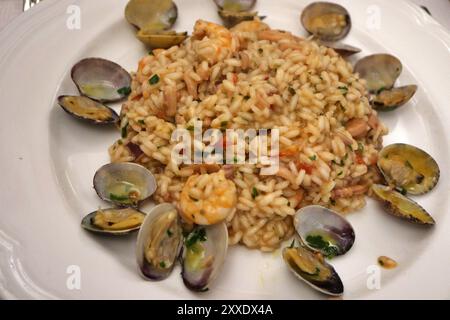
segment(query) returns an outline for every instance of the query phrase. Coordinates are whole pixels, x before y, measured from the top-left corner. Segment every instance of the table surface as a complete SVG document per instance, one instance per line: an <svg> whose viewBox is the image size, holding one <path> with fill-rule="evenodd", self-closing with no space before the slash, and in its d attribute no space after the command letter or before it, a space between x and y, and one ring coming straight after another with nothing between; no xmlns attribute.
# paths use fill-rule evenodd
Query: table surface
<svg viewBox="0 0 450 320"><path fill-rule="evenodd" d="M431 13L434 18L443 25L450 31L450 0L409 0L419 5L426 6ZM22 13L23 4L23 0L0 0L0 31L13 19Z"/></svg>

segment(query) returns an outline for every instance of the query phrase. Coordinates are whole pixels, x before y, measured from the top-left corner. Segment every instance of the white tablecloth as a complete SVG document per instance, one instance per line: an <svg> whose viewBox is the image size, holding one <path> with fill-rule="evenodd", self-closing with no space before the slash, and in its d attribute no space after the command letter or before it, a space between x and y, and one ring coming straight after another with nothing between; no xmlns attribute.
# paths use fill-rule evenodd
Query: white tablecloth
<svg viewBox="0 0 450 320"><path fill-rule="evenodd" d="M435 19L443 25L450 31L450 0L409 0L419 5L423 5L427 7ZM20 14L22 14L23 0L0 0L0 31L10 21ZM392 0L385 0L388 1L394 1Z"/></svg>

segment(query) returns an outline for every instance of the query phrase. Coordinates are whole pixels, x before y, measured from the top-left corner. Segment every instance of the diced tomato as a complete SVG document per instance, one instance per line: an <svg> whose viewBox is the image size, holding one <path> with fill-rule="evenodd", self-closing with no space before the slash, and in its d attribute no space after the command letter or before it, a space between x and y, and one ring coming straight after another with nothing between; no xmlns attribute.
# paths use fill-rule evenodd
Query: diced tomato
<svg viewBox="0 0 450 320"><path fill-rule="evenodd" d="M363 164L365 163L363 158L361 154L359 153L355 153L355 162L358 164Z"/></svg>
<svg viewBox="0 0 450 320"><path fill-rule="evenodd" d="M232 81L235 85L238 81L238 77L237 74L233 73L231 77L232 77Z"/></svg>
<svg viewBox="0 0 450 320"><path fill-rule="evenodd" d="M297 161L296 166L298 170L302 170L303 169L308 174L312 174L312 172L315 167L312 165L307 164L299 162L298 163Z"/></svg>

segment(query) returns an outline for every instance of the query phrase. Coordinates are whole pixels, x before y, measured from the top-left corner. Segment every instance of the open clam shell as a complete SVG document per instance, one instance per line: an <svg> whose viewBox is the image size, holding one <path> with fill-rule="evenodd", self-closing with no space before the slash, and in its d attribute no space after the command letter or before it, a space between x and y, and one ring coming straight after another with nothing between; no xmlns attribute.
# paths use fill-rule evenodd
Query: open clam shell
<svg viewBox="0 0 450 320"><path fill-rule="evenodd" d="M125 9L125 17L128 22L137 28L140 29L156 31L161 30L167 30L171 28L177 20L178 14L178 9L175 3L170 0L130 0Z"/></svg>
<svg viewBox="0 0 450 320"><path fill-rule="evenodd" d="M362 51L361 49L356 47L339 42L326 41L316 40L318 43L325 46L333 49L339 54L343 57L348 57L354 54L356 54Z"/></svg>
<svg viewBox="0 0 450 320"><path fill-rule="evenodd" d="M184 284L191 290L196 291L205 291L219 274L226 257L228 246L228 233L226 225L224 222L218 224L207 226L198 226L193 229L185 239L182 256L182 276Z"/></svg>
<svg viewBox="0 0 450 320"><path fill-rule="evenodd" d="M71 76L79 91L83 95L100 102L111 102L120 100L126 97L130 93L131 79L130 74L117 63L105 59L97 58L86 58L74 65L71 71Z"/></svg>
<svg viewBox="0 0 450 320"><path fill-rule="evenodd" d="M102 234L113 235L126 235L132 232L139 230L146 215L147 214L131 208L124 208L120 209L114 208L109 208L107 209L100 209L93 212L84 217L81 223L83 228L89 231Z"/></svg>
<svg viewBox="0 0 450 320"><path fill-rule="evenodd" d="M294 226L303 243L309 248L314 251L318 251L327 257L331 257L344 254L350 250L354 243L355 239L355 235L354 230L350 223L341 215L327 208L316 205L313 205L304 207L297 211L294 217Z"/></svg>
<svg viewBox="0 0 450 320"><path fill-rule="evenodd" d="M214 0L214 1L218 7L222 10L236 12L241 12L248 11L252 9L256 3L256 0Z"/></svg>
<svg viewBox="0 0 450 320"><path fill-rule="evenodd" d="M222 19L223 20L226 27L230 28L244 21L251 21L257 17L259 13L255 12L238 12L222 10L219 10L218 13L219 15ZM258 18L262 19L265 17L260 17Z"/></svg>
<svg viewBox="0 0 450 320"><path fill-rule="evenodd" d="M104 200L120 206L137 206L139 203L148 198L156 191L156 181L152 173L143 166L133 163L125 162L127 163L113 163L102 166L96 173L94 177L94 187L99 197Z"/></svg>
<svg viewBox="0 0 450 320"><path fill-rule="evenodd" d="M370 55L363 58L356 63L354 67L354 72L359 74L360 77L366 80L367 84L367 89L372 93L378 94L384 90L393 88L395 83L402 71L402 65L399 59L389 54L373 54L375 55Z"/></svg>
<svg viewBox="0 0 450 320"><path fill-rule="evenodd" d="M143 30L139 30L137 34L137 38L143 43L147 46L153 49L157 49L158 48L163 49L167 49L173 46L178 45L184 41L187 37L187 32L177 33L173 31L164 31L156 32Z"/></svg>
<svg viewBox="0 0 450 320"><path fill-rule="evenodd" d="M175 206L168 203L163 203L153 208L144 221L138 235L136 250L136 259L139 269L140 274L146 279L158 281L165 279L171 274L178 258L180 251L183 238L181 222Z"/></svg>
<svg viewBox="0 0 450 320"><path fill-rule="evenodd" d="M114 110L102 104L87 97L81 96L59 96L58 99L58 103L67 113L76 118L96 124L110 124L118 122L119 117Z"/></svg>
<svg viewBox="0 0 450 320"><path fill-rule="evenodd" d="M414 223L424 225L434 225L435 221L429 213L417 203L398 192L386 186L375 184L372 186L372 190L378 200L382 201L387 212L395 216Z"/></svg>
<svg viewBox="0 0 450 320"><path fill-rule="evenodd" d="M374 96L372 100L372 105L376 110L383 111L392 111L405 104L413 97L416 92L418 87L415 85L409 85L387 90L383 90Z"/></svg>
<svg viewBox="0 0 450 320"><path fill-rule="evenodd" d="M349 32L351 28L351 19L347 10L338 4L326 2L314 2L307 6L303 11L301 15L301 22L303 26L309 33L314 35L317 38L324 41L336 41L345 37Z"/></svg>
<svg viewBox="0 0 450 320"><path fill-rule="evenodd" d="M394 186L398 189L409 194L416 195L424 194L430 191L435 187L439 180L440 174L440 170L438 165L431 155L420 149L411 145L400 143L385 146L380 152L377 164L384 177L389 184Z"/></svg>
<svg viewBox="0 0 450 320"><path fill-rule="evenodd" d="M293 274L299 279L303 281L313 288L325 294L333 296L339 296L343 294L344 290L343 284L339 276L333 267L325 261L320 254L316 254L301 246L297 247L288 247L283 249L283 259Z"/></svg>

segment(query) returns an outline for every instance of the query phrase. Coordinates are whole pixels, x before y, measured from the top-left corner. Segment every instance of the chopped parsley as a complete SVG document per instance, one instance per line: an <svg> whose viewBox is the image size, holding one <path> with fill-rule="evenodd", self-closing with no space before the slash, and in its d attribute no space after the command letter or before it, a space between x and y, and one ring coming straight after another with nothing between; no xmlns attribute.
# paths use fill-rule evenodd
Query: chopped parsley
<svg viewBox="0 0 450 320"><path fill-rule="evenodd" d="M153 85L157 84L160 80L160 77L156 74L152 76L149 80L149 84Z"/></svg>
<svg viewBox="0 0 450 320"><path fill-rule="evenodd" d="M189 127L188 125L187 130L192 131L194 131L194 126L192 125L190 126Z"/></svg>
<svg viewBox="0 0 450 320"><path fill-rule="evenodd" d="M191 248L198 242L204 242L207 240L205 228L197 228L188 235L185 241L186 247Z"/></svg>
<svg viewBox="0 0 450 320"><path fill-rule="evenodd" d="M129 200L129 197L127 196L121 196L111 193L109 195L110 200L115 201L125 201Z"/></svg>
<svg viewBox="0 0 450 320"><path fill-rule="evenodd" d="M320 235L308 235L306 238L306 242L313 248L317 249L324 253L328 258L332 258L338 254L338 248L334 245L328 241L324 240L324 238Z"/></svg>
<svg viewBox="0 0 450 320"><path fill-rule="evenodd" d="M314 155L308 158L311 160L314 161L318 158L316 157L318 156Z"/></svg>
<svg viewBox="0 0 450 320"><path fill-rule="evenodd" d="M234 163L238 163L238 159L237 156L234 156L233 161Z"/></svg>
<svg viewBox="0 0 450 320"><path fill-rule="evenodd" d="M128 125L129 125L128 121L126 121L125 125L122 126L121 131L121 136L122 138L126 138L127 134Z"/></svg>
<svg viewBox="0 0 450 320"><path fill-rule="evenodd" d="M145 120L144 119L140 119L139 121L138 119L138 123L141 125L145 125Z"/></svg>
<svg viewBox="0 0 450 320"><path fill-rule="evenodd" d="M377 90L376 94L380 94L382 92L386 90L386 88L384 87L382 87L378 90Z"/></svg>
<svg viewBox="0 0 450 320"><path fill-rule="evenodd" d="M164 269L165 267L166 269L166 263L163 261L161 261L159 265L160 267Z"/></svg>
<svg viewBox="0 0 450 320"><path fill-rule="evenodd" d="M407 194L407 190L403 187L401 189L400 187L400 192L402 195L406 195Z"/></svg>
<svg viewBox="0 0 450 320"><path fill-rule="evenodd" d="M131 88L129 87L123 87L119 89L118 88L117 93L119 93L121 95L126 96L130 94L131 92Z"/></svg>
<svg viewBox="0 0 450 320"><path fill-rule="evenodd" d="M166 232L169 237L172 237L173 233L169 228Z"/></svg>
<svg viewBox="0 0 450 320"><path fill-rule="evenodd" d="M344 95L346 95L348 92L348 87L346 86L339 86L338 89L341 90Z"/></svg>
<svg viewBox="0 0 450 320"><path fill-rule="evenodd" d="M254 187L252 189L252 198L255 199L259 194L258 190Z"/></svg>
<svg viewBox="0 0 450 320"><path fill-rule="evenodd" d="M358 142L358 147L357 151L361 153L365 152L364 151L364 145L360 142Z"/></svg>

